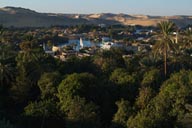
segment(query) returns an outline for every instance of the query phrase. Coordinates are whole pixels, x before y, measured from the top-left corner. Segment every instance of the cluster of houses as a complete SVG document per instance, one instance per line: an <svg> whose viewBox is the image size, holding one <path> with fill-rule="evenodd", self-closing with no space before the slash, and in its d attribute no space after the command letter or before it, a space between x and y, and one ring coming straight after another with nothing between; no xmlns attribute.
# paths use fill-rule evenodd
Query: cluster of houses
<svg viewBox="0 0 192 128"><path fill-rule="evenodd" d="M137 43L129 45L127 45L120 43L116 43L112 42L111 38L107 37L103 37L101 43L94 43L89 41L83 40L81 37L80 40L73 40L63 44L64 45L52 46L52 48L47 48L46 44L45 43L43 47L45 51L45 53L52 55L54 57L59 59L63 61L67 60L68 58L72 56L76 56L80 58L88 56L91 56L95 54L97 50L110 50L110 49L115 47L124 48L128 51L130 51L134 53L139 51L140 52L146 52L152 48L152 45L148 44L143 44ZM88 41L88 45L87 43Z"/></svg>
<svg viewBox="0 0 192 128"><path fill-rule="evenodd" d="M110 36L108 32L97 30L99 31L90 31L86 33L78 33L78 31L77 27L73 27L75 28L63 28L65 29L59 28L54 28L52 31L60 37L62 38L66 37L69 39L68 42L62 43L58 43L50 48L47 48L46 44L43 45L44 49L46 53L51 55L64 61L68 58L72 56L77 56L81 58L81 57L90 56L94 55L98 50L109 50L114 47L121 47L125 49L130 53L134 53L139 52L144 53L149 51L152 47L152 40L156 40L155 36L156 30L151 28L141 28L143 27L133 28L136 30L132 31L128 31L124 30L119 31L116 33L121 39L119 40L112 37L108 37ZM106 28L106 24L99 24L98 26L101 28ZM122 40L124 39L129 39L127 40Z"/></svg>

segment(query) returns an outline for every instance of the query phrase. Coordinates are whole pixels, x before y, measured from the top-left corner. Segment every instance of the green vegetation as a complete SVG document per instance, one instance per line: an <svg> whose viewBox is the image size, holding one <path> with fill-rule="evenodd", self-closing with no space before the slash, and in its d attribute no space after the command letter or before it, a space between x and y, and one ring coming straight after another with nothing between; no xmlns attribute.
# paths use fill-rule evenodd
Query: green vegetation
<svg viewBox="0 0 192 128"><path fill-rule="evenodd" d="M178 40L177 44L173 43L172 29L174 29L172 22L160 22L160 32L156 35L158 38L154 45L154 49L145 53L140 52L132 54L127 57L122 57L128 53L124 48L113 48L107 51L98 50L94 55L80 58L73 56L65 61L61 61L45 53L42 48L38 43L43 40L48 42L50 48L55 42L48 38L38 37L24 32L22 36L14 30L10 30L5 28L0 28L3 32L0 36L0 128L94 128L190 128L192 125L192 81L191 30L181 31ZM81 31L89 29L85 26L78 26ZM13 33L14 37L10 37L5 33ZM17 43L11 42L15 39Z"/></svg>
<svg viewBox="0 0 192 128"><path fill-rule="evenodd" d="M167 72L167 63L168 51L175 50L176 44L174 44L175 42L172 35L171 35L173 31L174 25L174 23L169 21L165 21L161 22L158 24L161 31L160 41L157 43L156 44L154 47L155 52L158 52L163 54L164 58L164 74L166 78Z"/></svg>

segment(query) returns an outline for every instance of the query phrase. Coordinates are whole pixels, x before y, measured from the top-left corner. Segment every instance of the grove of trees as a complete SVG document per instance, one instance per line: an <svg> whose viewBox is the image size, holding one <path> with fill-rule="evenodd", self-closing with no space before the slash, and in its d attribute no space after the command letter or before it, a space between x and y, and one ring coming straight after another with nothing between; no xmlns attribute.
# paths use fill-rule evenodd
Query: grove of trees
<svg viewBox="0 0 192 128"><path fill-rule="evenodd" d="M136 53L129 57L122 56L127 53L125 49L121 48L115 48L105 51L99 51L94 55L89 57L79 58L74 56L65 61L58 60L49 55L45 54L41 46L39 46L37 40L29 35L21 40L19 45L9 42L3 42L4 32L9 31L0 26L0 119L0 128L191 128L192 126L192 37L192 29L180 32L177 43L176 44L172 34L177 28L171 21L164 21L159 24L160 27L157 40L152 50L146 53Z"/></svg>

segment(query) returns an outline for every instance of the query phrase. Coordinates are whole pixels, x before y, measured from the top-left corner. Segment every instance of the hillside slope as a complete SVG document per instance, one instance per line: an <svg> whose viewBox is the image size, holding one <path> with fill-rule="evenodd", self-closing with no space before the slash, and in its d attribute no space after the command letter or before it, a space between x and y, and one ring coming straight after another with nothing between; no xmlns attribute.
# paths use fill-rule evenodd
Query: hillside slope
<svg viewBox="0 0 192 128"><path fill-rule="evenodd" d="M85 14L80 15L72 14L64 14L44 13L39 13L32 10L28 9L13 7L7 7L3 8L0 8L0 24L1 24L7 27L13 26L16 27L48 27L54 25L68 25L89 24L102 24L100 23L111 25L111 24L136 25L148 26L152 25L156 25L159 21L166 20L171 20L175 22L178 26L184 26L190 24L192 24L192 16L177 16L165 17L155 16L137 15L117 14L107 13L93 14L89 14L85 15Z"/></svg>

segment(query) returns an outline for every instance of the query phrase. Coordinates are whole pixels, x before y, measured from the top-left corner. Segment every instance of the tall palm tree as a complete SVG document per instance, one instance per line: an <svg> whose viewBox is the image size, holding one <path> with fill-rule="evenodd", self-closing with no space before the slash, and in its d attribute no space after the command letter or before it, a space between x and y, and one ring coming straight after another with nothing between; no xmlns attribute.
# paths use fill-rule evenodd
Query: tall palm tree
<svg viewBox="0 0 192 128"><path fill-rule="evenodd" d="M159 27L161 31L160 34L160 41L155 44L153 50L156 52L154 53L158 53L163 54L164 58L164 74L166 78L167 72L167 63L168 51L175 50L176 46L175 48L176 45L174 39L172 35L173 30L175 26L175 24L173 22L169 21L163 21L159 23L158 22L158 27Z"/></svg>

